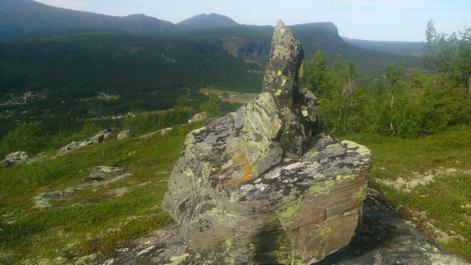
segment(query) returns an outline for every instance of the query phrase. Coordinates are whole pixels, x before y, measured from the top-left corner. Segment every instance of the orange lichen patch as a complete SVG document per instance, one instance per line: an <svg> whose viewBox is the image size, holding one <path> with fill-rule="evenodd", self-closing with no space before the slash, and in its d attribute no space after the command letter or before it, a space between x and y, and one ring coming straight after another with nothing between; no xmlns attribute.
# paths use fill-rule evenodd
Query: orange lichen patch
<svg viewBox="0 0 471 265"><path fill-rule="evenodd" d="M223 179L219 182L218 187L223 189L228 188L236 188L241 186L251 181L255 178L255 174L247 159L244 155L238 155L232 159L232 165L226 170L230 171L234 171L232 175Z"/></svg>

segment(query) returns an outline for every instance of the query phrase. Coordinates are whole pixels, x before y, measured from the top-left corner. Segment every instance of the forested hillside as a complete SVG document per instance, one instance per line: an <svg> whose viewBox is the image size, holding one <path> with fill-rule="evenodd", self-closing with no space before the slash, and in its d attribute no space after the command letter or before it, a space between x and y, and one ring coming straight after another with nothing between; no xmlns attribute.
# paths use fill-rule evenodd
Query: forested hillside
<svg viewBox="0 0 471 265"><path fill-rule="evenodd" d="M173 106L177 98L188 89L194 91L201 86L213 86L221 89L245 92L253 92L259 89L273 28L254 26L235 26L235 27L185 32L168 33L158 36L143 35L123 33L80 33L27 40L5 41L0 42L0 118L4 124L0 132L5 132L15 127L18 122L45 120L57 121L62 120L66 123L92 118L124 114L130 111L167 109ZM357 65L363 80L381 77L384 66L389 63L403 64L406 68L417 65L417 58L393 55L354 47L341 40L334 24L328 23L314 23L303 25L292 26L293 30L305 47L307 57L322 49L328 52L328 60L333 61L337 54L351 60ZM103 93L112 97L102 97Z"/></svg>

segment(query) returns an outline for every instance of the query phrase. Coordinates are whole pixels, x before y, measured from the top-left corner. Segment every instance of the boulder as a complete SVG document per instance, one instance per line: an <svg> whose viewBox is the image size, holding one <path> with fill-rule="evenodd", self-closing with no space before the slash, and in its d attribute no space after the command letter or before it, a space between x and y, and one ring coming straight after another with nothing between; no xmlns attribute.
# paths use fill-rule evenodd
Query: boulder
<svg viewBox="0 0 471 265"><path fill-rule="evenodd" d="M118 134L116 138L119 140L123 140L128 139L132 137L132 132L129 130L125 130L118 133Z"/></svg>
<svg viewBox="0 0 471 265"><path fill-rule="evenodd" d="M198 113L193 116L188 121L189 125L191 123L194 123L202 121L208 118L208 116L206 112L200 112L202 113Z"/></svg>
<svg viewBox="0 0 471 265"><path fill-rule="evenodd" d="M8 154L2 162L3 166L17 165L26 163L29 159L29 156L27 152L23 151L17 151L19 152L15 152Z"/></svg>
<svg viewBox="0 0 471 265"><path fill-rule="evenodd" d="M371 166L371 155L367 148L350 141L341 142L329 136L317 134L318 101L312 92L299 88L299 82L302 77L303 51L291 32L282 22L275 29L270 57L265 76L263 92L250 102L238 110L212 122L207 126L191 132L186 138L183 150L171 175L167 191L162 206L176 222L179 238L192 252L196 253L209 264L308 264L321 260L328 255L346 246L353 237L362 214L362 203L366 192L368 172Z"/></svg>

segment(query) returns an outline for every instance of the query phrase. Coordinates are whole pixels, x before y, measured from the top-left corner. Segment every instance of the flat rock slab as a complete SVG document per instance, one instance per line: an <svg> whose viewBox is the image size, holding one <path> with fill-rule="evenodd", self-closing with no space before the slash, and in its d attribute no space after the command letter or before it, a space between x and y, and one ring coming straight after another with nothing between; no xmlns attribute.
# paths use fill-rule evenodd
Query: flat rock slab
<svg viewBox="0 0 471 265"><path fill-rule="evenodd" d="M313 265L382 265L396 264L419 265L467 265L468 263L441 250L423 234L393 213L376 191L369 189L364 205L364 214L362 218L362 226L349 245L340 251ZM200 256L189 249L185 243L177 238L178 226L172 225L157 231L137 240L129 247L117 249L114 257L102 262L94 263L105 265L150 265L156 264L191 265L220 264L206 261ZM260 263L264 264L275 264L273 263Z"/></svg>

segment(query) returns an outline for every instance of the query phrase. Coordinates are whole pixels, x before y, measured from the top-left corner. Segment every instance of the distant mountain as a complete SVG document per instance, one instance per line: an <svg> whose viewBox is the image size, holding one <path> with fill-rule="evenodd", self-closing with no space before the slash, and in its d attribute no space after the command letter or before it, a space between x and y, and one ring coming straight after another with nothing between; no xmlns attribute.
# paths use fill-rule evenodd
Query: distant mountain
<svg viewBox="0 0 471 265"><path fill-rule="evenodd" d="M213 13L209 14L201 14L182 21L176 24L180 30L201 30L218 28L225 27L237 26L239 24L229 17Z"/></svg>
<svg viewBox="0 0 471 265"><path fill-rule="evenodd" d="M147 16L140 14L121 17L104 15L49 6L32 0L0 0L0 39L20 37L32 37L54 35L79 32L101 31L157 34L176 31L209 29L213 28L237 25L237 23L228 17L216 14L204 15L200 15L181 22L177 25L170 22Z"/></svg>
<svg viewBox="0 0 471 265"><path fill-rule="evenodd" d="M176 25L170 22L147 16L140 14L123 17L111 16L54 7L30 0L0 0L0 38L31 37L43 36L88 31L113 31L137 33L161 33L186 30L197 30L217 28L237 25L237 22L228 17L216 14L200 15L190 18L181 22Z"/></svg>
<svg viewBox="0 0 471 265"><path fill-rule="evenodd" d="M136 15L125 17L119 17L103 15L54 7L30 0L0 0L0 38L18 37L25 36L31 37L85 31L117 31L141 33L159 33L174 30L175 26L172 23L154 18L147 17L143 15Z"/></svg>
<svg viewBox="0 0 471 265"><path fill-rule="evenodd" d="M175 30L175 26L170 22L147 16L143 14L137 14L133 15L127 16L119 18L122 26L116 30L121 31L136 33L158 33L167 32Z"/></svg>
<svg viewBox="0 0 471 265"><path fill-rule="evenodd" d="M402 55L419 56L422 52L424 46L424 42L414 42L392 41L375 41L363 40L344 38L345 41L355 46L367 49L390 53L395 54Z"/></svg>

